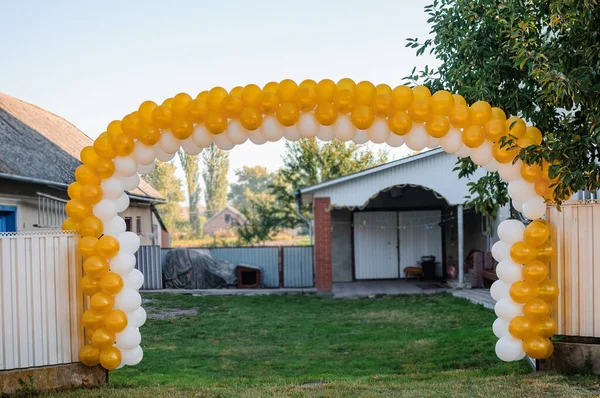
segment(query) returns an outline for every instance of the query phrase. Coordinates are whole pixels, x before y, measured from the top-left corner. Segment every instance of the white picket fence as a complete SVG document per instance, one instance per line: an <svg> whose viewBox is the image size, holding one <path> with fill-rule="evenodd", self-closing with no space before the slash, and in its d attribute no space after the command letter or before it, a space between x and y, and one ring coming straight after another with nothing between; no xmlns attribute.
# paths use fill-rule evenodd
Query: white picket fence
<svg viewBox="0 0 600 398"><path fill-rule="evenodd" d="M84 297L79 288L79 281L82 275L81 259L76 254L77 235L56 230L46 230L33 232L0 233L0 370L25 368L77 362L78 358L78 351L84 343L84 331L81 325L81 316L84 306Z"/></svg>

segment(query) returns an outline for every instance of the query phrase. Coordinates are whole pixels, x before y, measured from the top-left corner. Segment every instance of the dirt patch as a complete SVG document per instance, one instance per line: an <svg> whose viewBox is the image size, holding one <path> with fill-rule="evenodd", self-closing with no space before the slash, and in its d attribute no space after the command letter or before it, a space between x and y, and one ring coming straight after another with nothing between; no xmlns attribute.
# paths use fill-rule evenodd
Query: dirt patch
<svg viewBox="0 0 600 398"><path fill-rule="evenodd" d="M198 310L193 308L191 309L165 308L151 307L147 307L146 310L148 318L161 320L168 319L175 319L187 316L194 316L198 314Z"/></svg>

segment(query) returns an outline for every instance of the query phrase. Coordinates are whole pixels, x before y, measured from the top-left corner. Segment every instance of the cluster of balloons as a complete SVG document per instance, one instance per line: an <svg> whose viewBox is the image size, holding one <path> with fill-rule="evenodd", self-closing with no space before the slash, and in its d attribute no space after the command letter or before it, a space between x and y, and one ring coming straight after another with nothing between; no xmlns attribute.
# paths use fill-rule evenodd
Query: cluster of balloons
<svg viewBox="0 0 600 398"><path fill-rule="evenodd" d="M526 355L538 359L549 358L553 351L553 345L549 338L556 333L557 325L550 316L552 309L551 304L558 296L559 292L556 283L548 278L548 263L554 255L554 249L549 240L551 230L549 224L543 220L535 220L526 227L522 222L515 220L506 220L499 225L498 232L500 239L492 248L493 257L499 262L496 269L499 280L493 283L490 292L496 302L495 311L498 317L493 325L493 332L499 339L496 345L496 354L502 361L513 361L521 359Z"/></svg>
<svg viewBox="0 0 600 398"><path fill-rule="evenodd" d="M92 145L81 152L82 165L75 172L76 182L69 187L70 200L65 207L68 217L62 229L79 231L82 238L79 244L86 274L81 283L85 293L91 296L90 305L83 318L91 344L84 347L80 354L82 362L91 365L99 363L107 369L136 364L142 357L139 330L145 319L138 290L144 278L134 267L139 240L135 234L125 232L125 223L117 214L128 208L129 200L125 192L135 189L139 183L139 176L153 171L156 159L169 162L181 147L189 155L196 155L212 144L226 151L249 140L258 145L284 138L290 141L314 137L326 142L336 138L342 141L385 143L396 148L404 144L414 151L441 146L446 152L470 158L488 171L497 171L509 184L509 193L515 206L529 219L539 219L545 212L544 199L550 198L553 184L548 175L548 165L526 165L517 159L518 149L501 145L502 137L510 137L521 149L542 142L542 132L516 117L507 118L503 110L481 100L469 105L462 96L441 90L432 94L427 87L390 86L345 78L337 82L327 79L317 82L312 80L271 82L262 87L251 84L228 91L219 86L194 96L182 92L158 104L147 100L136 110L119 120L112 121Z"/></svg>
<svg viewBox="0 0 600 398"><path fill-rule="evenodd" d="M89 297L89 308L83 313L82 322L86 332L86 344L79 352L80 361L89 366L101 365L108 370L127 365L135 365L141 361L143 354L139 329L146 321L146 313L141 306L141 297L138 291L144 282L143 274L135 268L136 259L134 255L140 246L140 240L136 233L126 231L125 221L117 214L129 208L129 197L124 191L134 189L139 184L138 165L129 157L107 157L105 152L101 155L91 146L83 149L80 154L83 164L75 170L75 182L68 187L69 202L65 206L69 217L63 224L63 229L79 231L77 250L83 259L84 275L80 282L81 291Z"/></svg>

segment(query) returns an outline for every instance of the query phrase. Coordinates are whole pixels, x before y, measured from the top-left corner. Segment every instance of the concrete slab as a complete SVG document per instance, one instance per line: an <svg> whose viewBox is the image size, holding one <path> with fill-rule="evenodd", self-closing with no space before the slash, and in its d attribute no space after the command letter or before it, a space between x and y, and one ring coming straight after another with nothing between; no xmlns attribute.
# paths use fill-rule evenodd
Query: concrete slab
<svg viewBox="0 0 600 398"><path fill-rule="evenodd" d="M449 288L436 287L436 282L421 282L409 280L379 280L375 281L360 281L340 283L334 283L332 292L334 298L351 298L366 297L378 295L422 294L426 294L439 293L449 291Z"/></svg>
<svg viewBox="0 0 600 398"><path fill-rule="evenodd" d="M473 303L482 305L486 308L494 310L495 302L491 296L489 289L466 289L464 290L456 290L452 292L453 296L463 298Z"/></svg>
<svg viewBox="0 0 600 398"><path fill-rule="evenodd" d="M150 290L141 290L140 293L150 293L187 294L197 296L250 296L273 295L304 294L313 294L317 292L316 288L283 288L279 289L172 289Z"/></svg>

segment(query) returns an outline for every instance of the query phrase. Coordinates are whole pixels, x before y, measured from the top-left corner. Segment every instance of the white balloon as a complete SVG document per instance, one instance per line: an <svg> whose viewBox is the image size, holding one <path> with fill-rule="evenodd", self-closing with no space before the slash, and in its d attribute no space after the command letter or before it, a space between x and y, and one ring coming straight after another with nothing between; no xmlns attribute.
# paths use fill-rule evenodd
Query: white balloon
<svg viewBox="0 0 600 398"><path fill-rule="evenodd" d="M495 159L492 157L491 161L484 165L483 167L486 171L491 172L497 172L499 168L500 163Z"/></svg>
<svg viewBox="0 0 600 398"><path fill-rule="evenodd" d="M515 200L511 200L513 208L520 213L522 213L523 202L521 201Z"/></svg>
<svg viewBox="0 0 600 398"><path fill-rule="evenodd" d="M139 307L138 309L132 312L127 313L128 325L128 326L137 327L139 328L145 324L147 318L147 314L143 307Z"/></svg>
<svg viewBox="0 0 600 398"><path fill-rule="evenodd" d="M367 129L368 139L372 142L378 144L384 143L387 139L390 134L390 131L388 127L386 119L376 118L373 124Z"/></svg>
<svg viewBox="0 0 600 398"><path fill-rule="evenodd" d="M248 140L248 133L238 120L231 120L226 131L227 137L232 143L236 145L240 145L244 143Z"/></svg>
<svg viewBox="0 0 600 398"><path fill-rule="evenodd" d="M273 142L277 141L283 137L283 127L274 116L267 116L263 121L262 126L261 124L260 130L264 138L268 141Z"/></svg>
<svg viewBox="0 0 600 398"><path fill-rule="evenodd" d="M463 158L470 156L471 150L472 149L463 144L460 149L456 152L455 153L458 157Z"/></svg>
<svg viewBox="0 0 600 398"><path fill-rule="evenodd" d="M499 279L504 282L508 284L512 284L522 280L522 266L516 263L511 260L504 260L497 264L496 269L496 273Z"/></svg>
<svg viewBox="0 0 600 398"><path fill-rule="evenodd" d="M367 143L369 139L368 136L367 130L365 130L357 129L352 141L357 144L363 144Z"/></svg>
<svg viewBox="0 0 600 398"><path fill-rule="evenodd" d="M495 312L498 317L510 322L513 318L522 314L522 305L515 303L509 296L508 298L504 298L498 301L495 305Z"/></svg>
<svg viewBox="0 0 600 398"><path fill-rule="evenodd" d="M120 293L115 296L115 308L120 309L127 313L135 311L141 306L141 297L138 291L131 289L123 289Z"/></svg>
<svg viewBox="0 0 600 398"><path fill-rule="evenodd" d="M131 176L137 172L137 164L133 157L127 156L116 156L113 161L115 166L115 175L125 177Z"/></svg>
<svg viewBox="0 0 600 398"><path fill-rule="evenodd" d="M521 179L521 175L520 172L522 163L519 159L515 164L510 163L503 163L499 165L498 171L501 178L505 181L509 182L514 180Z"/></svg>
<svg viewBox="0 0 600 398"><path fill-rule="evenodd" d="M534 185L522 179L515 179L517 180L510 181L508 185L508 194L512 199L521 201L525 201L536 196Z"/></svg>
<svg viewBox="0 0 600 398"><path fill-rule="evenodd" d="M121 177L122 185L123 183L123 188L128 191L131 191L137 188L140 182L140 178L138 174L134 174L134 175L127 177Z"/></svg>
<svg viewBox="0 0 600 398"><path fill-rule="evenodd" d="M332 127L335 137L339 140L343 142L351 140L356 134L356 129L352 123L350 117L344 114L340 114L334 123Z"/></svg>
<svg viewBox="0 0 600 398"><path fill-rule="evenodd" d="M130 326L128 326L121 332L116 334L116 343L119 348L123 350L132 350L138 346L141 342L141 335L138 329Z"/></svg>
<svg viewBox="0 0 600 398"><path fill-rule="evenodd" d="M94 215L102 221L109 220L117 215L117 211L115 203L111 200L103 199L93 207L92 211Z"/></svg>
<svg viewBox="0 0 600 398"><path fill-rule="evenodd" d="M121 350L122 358L122 364L129 366L134 366L140 363L143 358L143 351L140 345L131 350Z"/></svg>
<svg viewBox="0 0 600 398"><path fill-rule="evenodd" d="M495 301L498 301L504 298L510 297L510 285L505 282L501 280L496 280L492 285L490 289L490 294ZM497 336L500 337L502 336Z"/></svg>
<svg viewBox="0 0 600 398"><path fill-rule="evenodd" d="M122 276L123 282L123 288L130 289L139 290L142 286L144 282L144 277L142 273L137 269L133 269L130 273Z"/></svg>
<svg viewBox="0 0 600 398"><path fill-rule="evenodd" d="M197 155L202 152L202 147L197 146L191 137L181 141L181 146L185 153L189 155Z"/></svg>
<svg viewBox="0 0 600 398"><path fill-rule="evenodd" d="M471 159L476 165L483 166L489 163L493 158L492 151L493 145L490 141L485 140L483 144L476 148L472 148L470 154Z"/></svg>
<svg viewBox="0 0 600 398"><path fill-rule="evenodd" d="M220 134L215 135L214 140L215 145L219 148L223 150L229 150L233 149L235 145L228 139L226 133L222 133Z"/></svg>
<svg viewBox="0 0 600 398"><path fill-rule="evenodd" d="M509 322L503 319L499 318L497 318L494 322L492 326L493 332L496 337L501 338L505 336L510 336L508 327L509 326Z"/></svg>
<svg viewBox="0 0 600 398"><path fill-rule="evenodd" d="M167 153L163 151L159 144L156 144L154 147L156 159L157 159L163 162L167 162L171 161L174 157L176 153Z"/></svg>
<svg viewBox="0 0 600 398"><path fill-rule="evenodd" d="M124 254L120 253L109 261L110 270L122 276L126 275L131 272L134 268L136 263L136 257L132 254Z"/></svg>
<svg viewBox="0 0 600 398"><path fill-rule="evenodd" d="M311 138L316 136L319 131L319 125L313 113L312 112L302 113L296 125L299 133L303 138Z"/></svg>
<svg viewBox="0 0 600 398"><path fill-rule="evenodd" d="M495 349L496 354L501 361L509 362L518 360L521 355L523 351L522 345L522 341L513 337L509 335L507 335L500 338L496 344Z"/></svg>
<svg viewBox="0 0 600 398"><path fill-rule="evenodd" d="M108 220L103 221L103 235L110 235L116 238L120 233L126 231L126 224L123 218L117 215L112 218Z"/></svg>
<svg viewBox="0 0 600 398"><path fill-rule="evenodd" d="M138 165L138 173L141 175L146 175L153 171L154 170L156 165L155 161L154 161L147 165Z"/></svg>
<svg viewBox="0 0 600 398"><path fill-rule="evenodd" d="M451 127L449 131L445 136L440 139L440 144L442 148L445 152L453 154L459 151L463 145L462 140L462 133L460 129L453 127Z"/></svg>
<svg viewBox="0 0 600 398"><path fill-rule="evenodd" d="M119 254L134 254L139 249L140 243L140 238L133 232L127 231L121 233L117 236L120 246Z"/></svg>
<svg viewBox="0 0 600 398"><path fill-rule="evenodd" d="M124 191L123 185L121 181L118 177L114 176L109 178L102 181L100 185L101 189L102 189L103 199L107 199L112 200L116 199L122 195Z"/></svg>
<svg viewBox="0 0 600 398"><path fill-rule="evenodd" d="M130 201L129 196L125 193L123 193L120 197L115 200L114 200L117 212L118 213L120 213L124 211L129 207Z"/></svg>
<svg viewBox="0 0 600 398"><path fill-rule="evenodd" d="M266 143L267 141L263 136L260 129L255 129L257 130L249 131L248 133L250 141L256 145L262 145Z"/></svg>
<svg viewBox="0 0 600 398"><path fill-rule="evenodd" d="M386 141L387 144L391 147L400 147L405 144L403 136L395 134L396 133L391 132L388 137Z"/></svg>
<svg viewBox="0 0 600 398"><path fill-rule="evenodd" d="M154 161L156 157L154 148L151 146L147 146L138 141L134 145L134 150L131 155L135 161L139 165L149 165Z"/></svg>
<svg viewBox="0 0 600 398"><path fill-rule="evenodd" d="M507 243L500 240L493 245L491 250L493 258L498 262L511 259L510 258L510 247Z"/></svg>
<svg viewBox="0 0 600 398"><path fill-rule="evenodd" d="M335 137L332 126L328 126L320 125L319 130L316 137L322 141L327 142L331 141Z"/></svg>
<svg viewBox="0 0 600 398"><path fill-rule="evenodd" d="M192 139L198 147L205 148L210 146L214 141L214 135L207 130L204 124L199 124L195 126L192 136Z"/></svg>
<svg viewBox="0 0 600 398"><path fill-rule="evenodd" d="M431 149L439 147L441 142L440 143L440 139L435 137L430 136L429 135L428 140L426 147Z"/></svg>
<svg viewBox="0 0 600 398"><path fill-rule="evenodd" d="M512 219L507 220L499 224L497 231L498 237L508 245L511 245L515 243L523 240L523 234L525 230L525 225L520 221Z"/></svg>
<svg viewBox="0 0 600 398"><path fill-rule="evenodd" d="M429 136L423 124L415 123L409 133L403 136L406 144L411 150L415 151L419 151L423 150L426 146L428 142Z"/></svg>
<svg viewBox="0 0 600 398"><path fill-rule="evenodd" d="M179 149L181 145L181 141L174 136L170 130L164 130L161 135L158 144L162 150L166 153L176 153Z"/></svg>
<svg viewBox="0 0 600 398"><path fill-rule="evenodd" d="M298 130L295 126L285 126L283 129L283 135L288 141L293 142L297 141L301 138L302 138Z"/></svg>
<svg viewBox="0 0 600 398"><path fill-rule="evenodd" d="M526 200L523 204L522 207L522 212L524 216L531 220L538 219L545 215L546 211L546 205L543 198L539 196Z"/></svg>

